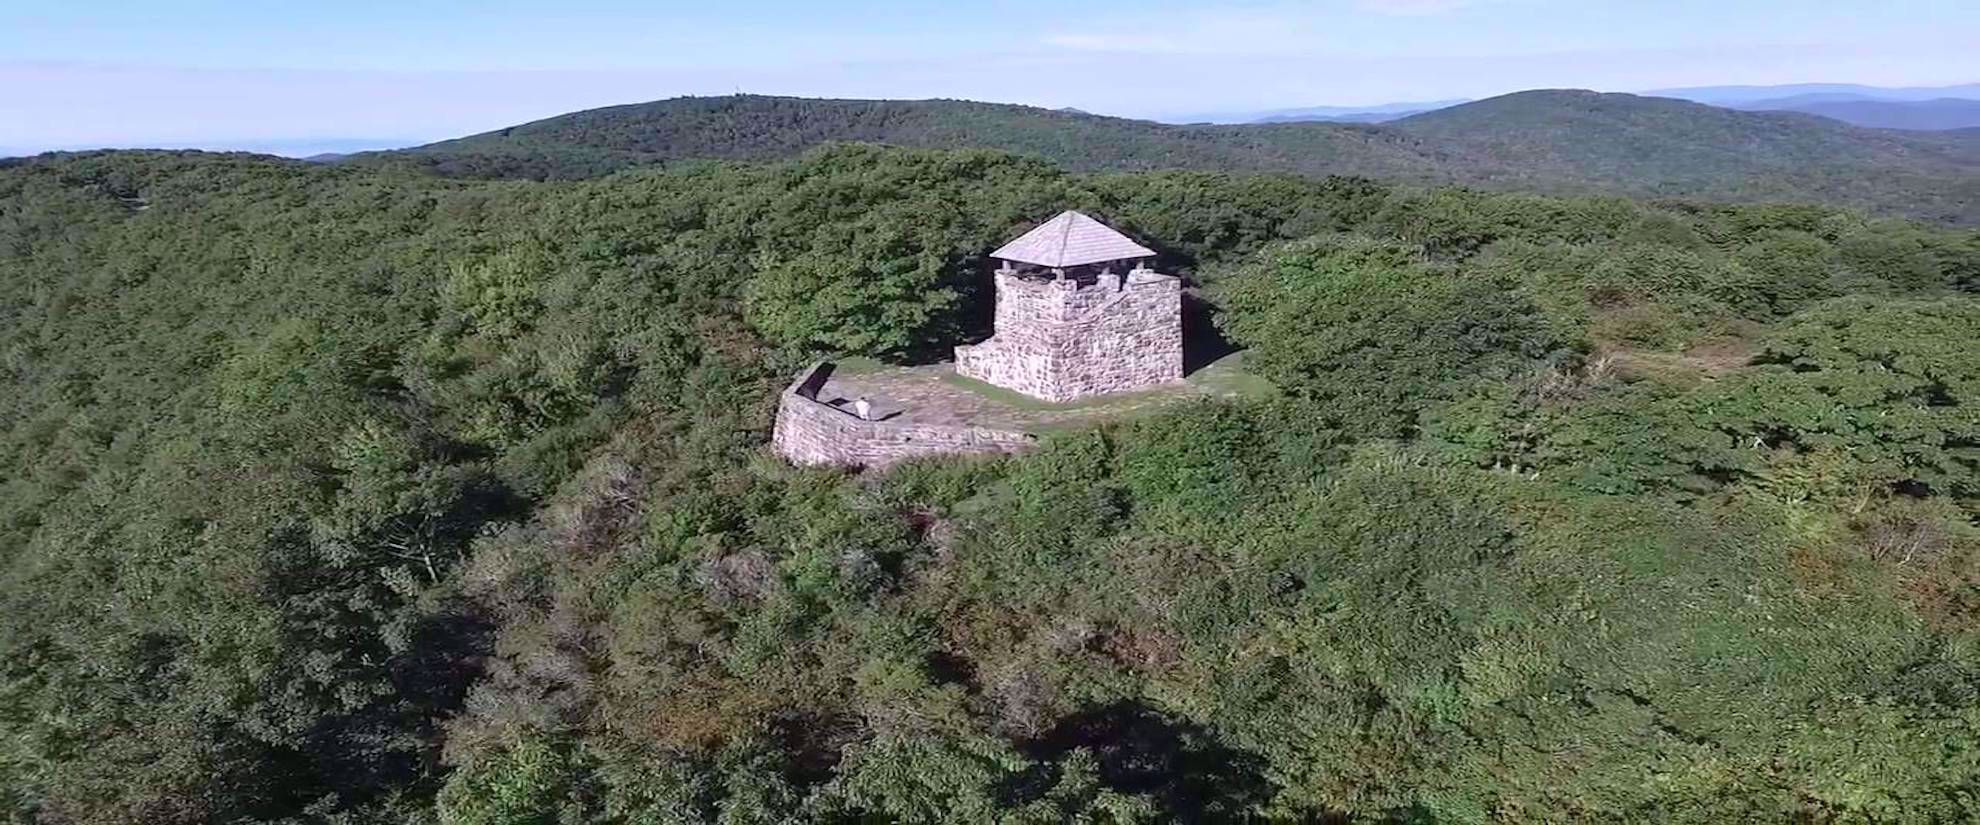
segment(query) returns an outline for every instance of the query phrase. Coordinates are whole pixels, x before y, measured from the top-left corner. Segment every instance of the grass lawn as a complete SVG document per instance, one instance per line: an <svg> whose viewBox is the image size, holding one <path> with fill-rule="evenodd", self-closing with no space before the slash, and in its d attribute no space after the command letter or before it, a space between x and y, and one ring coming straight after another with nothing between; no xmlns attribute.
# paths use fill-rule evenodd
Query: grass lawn
<svg viewBox="0 0 1980 825"><path fill-rule="evenodd" d="M1260 399L1277 397L1280 393L1279 388L1268 380L1245 370L1243 363L1244 351L1232 353L1206 365L1188 376L1186 380L1207 394L1220 398L1241 399Z"/></svg>
<svg viewBox="0 0 1980 825"><path fill-rule="evenodd" d="M1040 432L1079 429L1104 421L1115 421L1155 412L1171 404L1208 398L1237 400L1275 397L1279 391L1270 381L1243 371L1240 352L1205 366L1186 378L1184 384L1165 386L1142 391L1086 398L1064 403L1049 402L947 371L940 375L941 382L979 397L999 407L1038 415L1026 417L1025 428Z"/></svg>
<svg viewBox="0 0 1980 825"><path fill-rule="evenodd" d="M1119 407L1133 407L1150 401L1171 399L1176 396L1174 390L1168 388L1100 396L1059 403L1044 401L1018 392L949 372L942 375L941 380L984 397L999 404L1019 410L1047 412L1069 412L1102 411Z"/></svg>
<svg viewBox="0 0 1980 825"><path fill-rule="evenodd" d="M850 356L832 360L835 373L851 376L869 375L894 368L874 358L863 356Z"/></svg>

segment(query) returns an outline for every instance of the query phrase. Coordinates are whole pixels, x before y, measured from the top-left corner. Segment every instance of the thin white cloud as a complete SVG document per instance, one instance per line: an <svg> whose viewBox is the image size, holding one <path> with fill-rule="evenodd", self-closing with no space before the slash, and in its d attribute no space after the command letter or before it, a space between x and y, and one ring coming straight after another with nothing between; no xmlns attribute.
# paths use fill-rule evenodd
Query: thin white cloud
<svg viewBox="0 0 1980 825"><path fill-rule="evenodd" d="M1181 50L1181 45L1172 38L1154 35L1123 33L1068 33L1052 34L1042 38L1040 42L1047 47L1083 51L1130 52L1172 52Z"/></svg>
<svg viewBox="0 0 1980 825"><path fill-rule="evenodd" d="M1360 34L1397 23L1373 21L1369 17L1430 17L1488 3L1508 3L1516 0L1334 0L1328 4L1272 3L1257 6L1208 8L1158 16L1110 16L1070 21L1071 27L1049 31L1035 42L1046 49L1082 52L1130 52L1203 56L1236 56L1363 53L1379 43Z"/></svg>
<svg viewBox="0 0 1980 825"><path fill-rule="evenodd" d="M1053 31L1036 42L1047 49L1080 52L1133 52L1172 55L1210 56L1283 53L1305 49L1314 42L1315 28L1323 20L1310 9L1265 7L1242 9L1213 9L1185 12L1158 18L1144 16L1096 18L1078 22L1075 28Z"/></svg>
<svg viewBox="0 0 1980 825"><path fill-rule="evenodd" d="M1474 0L1355 0L1354 5L1361 10L1380 14L1402 16L1428 16L1446 13L1476 4Z"/></svg>

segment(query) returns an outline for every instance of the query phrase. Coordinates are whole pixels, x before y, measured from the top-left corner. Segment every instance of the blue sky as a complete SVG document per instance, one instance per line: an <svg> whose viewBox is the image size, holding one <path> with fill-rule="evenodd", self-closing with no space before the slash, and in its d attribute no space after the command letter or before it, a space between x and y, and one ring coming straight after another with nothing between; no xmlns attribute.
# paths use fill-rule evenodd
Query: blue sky
<svg viewBox="0 0 1980 825"><path fill-rule="evenodd" d="M0 154L80 146L192 146L294 151L430 141L589 107L691 94L752 93L891 98L957 97L1080 109L1135 117L1484 96L1527 88L1571 87L1621 91L1692 85L1854 82L1882 85L1939 85L1980 81L1980 3L1972 0L1643 0L1311 0L1307 2L1182 3L1165 0L1074 2L738 2L436 0L255 3L208 0L5 0L0 3Z"/></svg>

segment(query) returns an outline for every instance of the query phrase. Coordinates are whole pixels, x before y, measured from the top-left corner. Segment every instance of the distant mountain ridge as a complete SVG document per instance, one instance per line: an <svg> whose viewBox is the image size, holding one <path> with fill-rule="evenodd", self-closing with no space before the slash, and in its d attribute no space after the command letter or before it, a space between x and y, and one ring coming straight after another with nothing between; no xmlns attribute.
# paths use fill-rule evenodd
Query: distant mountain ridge
<svg viewBox="0 0 1980 825"><path fill-rule="evenodd" d="M1470 102L1469 98L1435 101L1394 103L1368 107L1322 106L1280 110L1263 113L1247 122L1258 123L1317 122L1379 123L1401 119L1413 115Z"/></svg>
<svg viewBox="0 0 1980 825"><path fill-rule="evenodd" d="M1943 98L1980 99L1980 83L1925 87L1885 87L1845 83L1802 83L1777 85L1740 85L1672 88L1643 91L1640 95L1673 98L1733 108L1744 108L1761 101L1803 98L1811 102L1815 100L1862 100L1919 101Z"/></svg>
<svg viewBox="0 0 1980 825"><path fill-rule="evenodd" d="M1154 118L1158 122L1175 125L1231 125L1256 123L1303 122L1351 122L1364 123L1383 122L1422 112L1470 102L1470 97L1444 100L1396 102L1356 106L1326 105L1237 112L1202 113Z"/></svg>
<svg viewBox="0 0 1980 825"><path fill-rule="evenodd" d="M348 155L357 153L384 151L417 145L417 139L394 138L298 137L294 138L219 138L207 140L165 140L75 144L32 148L0 147L0 157L37 155L47 152L88 152L106 149L151 149L171 151L186 150L221 152L242 152L305 159L326 155Z"/></svg>
<svg viewBox="0 0 1980 825"><path fill-rule="evenodd" d="M1925 101L1889 101L1867 100L1763 101L1743 107L1751 110L1792 111L1826 117L1859 126L1874 128L1933 131L1980 127L1980 100L1942 98Z"/></svg>
<svg viewBox="0 0 1980 825"><path fill-rule="evenodd" d="M1980 83L1937 87L1877 87L1852 84L1796 84L1781 86L1738 86L1656 90L1645 95L1676 98L1747 111L1790 111L1826 117L1861 127L1929 131L1946 130L1980 126Z"/></svg>
<svg viewBox="0 0 1980 825"><path fill-rule="evenodd" d="M1342 124L1199 125L1181 126L1025 106L957 100L841 100L741 95L716 97L686 97L584 111L403 151L373 155L423 163L444 174L505 177L585 177L637 165L683 159L759 160L789 157L828 142L869 142L921 148L985 148L1041 157L1075 171L1171 169L1327 173L1318 159L1351 157L1354 173L1399 179L1440 179L1434 149L1419 146L1406 134Z"/></svg>
<svg viewBox="0 0 1980 825"><path fill-rule="evenodd" d="M1728 108L1755 110L1801 110L1802 105L1848 101L1887 101L1897 103L1924 103L1941 99L1980 100L1980 83L1932 87L1884 87L1844 83L1802 83L1778 85L1688 87L1629 92L1639 96L1669 97ZM1225 124L1316 121L1378 123L1470 102L1470 97L1426 102L1397 102L1360 106L1329 105L1235 113L1204 114L1157 118L1162 122L1176 124L1212 123ZM1867 109L1864 117L1846 122L1880 128L1958 128L1929 126L1887 125L1879 121L1875 109ZM1893 117L1901 121L1906 117L1902 108Z"/></svg>
<svg viewBox="0 0 1980 825"><path fill-rule="evenodd" d="M1551 192L1586 192L1709 199L1823 202L1949 222L1980 223L1980 140L1965 132L1910 133L1865 129L1801 113L1732 111L1680 100L1571 90L1541 90L1508 95L1431 111L1376 125L1316 122L1180 126L1003 104L950 100L831 100L753 96L682 98L579 112L400 152L361 156L357 161L412 163L452 176L547 178L587 177L633 166L692 158L754 160L788 157L825 143L851 141L929 148L987 148L1037 156L1077 171L1162 169L1357 175L1391 180Z"/></svg>

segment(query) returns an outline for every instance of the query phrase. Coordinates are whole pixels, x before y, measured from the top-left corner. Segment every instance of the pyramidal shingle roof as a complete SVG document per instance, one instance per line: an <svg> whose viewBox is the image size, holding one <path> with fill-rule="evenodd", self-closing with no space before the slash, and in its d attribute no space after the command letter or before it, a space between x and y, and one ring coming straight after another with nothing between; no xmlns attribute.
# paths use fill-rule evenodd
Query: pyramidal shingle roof
<svg viewBox="0 0 1980 825"><path fill-rule="evenodd" d="M1097 220L1080 212L1067 210L1013 240L991 253L992 258L1056 268L1156 256L1155 252L1144 247Z"/></svg>

